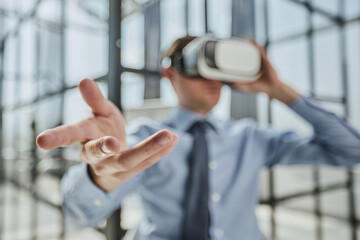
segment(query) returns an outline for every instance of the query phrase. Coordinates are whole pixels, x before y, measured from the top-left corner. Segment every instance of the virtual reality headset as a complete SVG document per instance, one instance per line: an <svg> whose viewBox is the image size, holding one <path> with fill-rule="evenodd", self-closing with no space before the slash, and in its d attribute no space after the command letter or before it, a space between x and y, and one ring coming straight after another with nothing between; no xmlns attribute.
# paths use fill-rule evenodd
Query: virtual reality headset
<svg viewBox="0 0 360 240"><path fill-rule="evenodd" d="M250 41L241 39L217 39L209 37L204 37L200 38L196 38L190 42L180 51L175 53L171 60L171 65L175 67L181 74L187 77L200 77L210 79L232 82L236 81L245 82L253 81L259 78L261 74L261 56L259 50Z"/></svg>

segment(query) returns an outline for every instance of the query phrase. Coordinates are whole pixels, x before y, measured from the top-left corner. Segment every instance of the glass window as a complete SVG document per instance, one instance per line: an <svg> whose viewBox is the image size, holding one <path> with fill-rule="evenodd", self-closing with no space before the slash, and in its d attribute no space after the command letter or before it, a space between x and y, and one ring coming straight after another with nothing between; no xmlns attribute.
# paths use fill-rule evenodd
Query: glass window
<svg viewBox="0 0 360 240"><path fill-rule="evenodd" d="M286 208L277 208L276 213L276 217L275 217L277 224L278 222L277 229L277 239L287 239L300 240L304 239L311 240L315 240L316 238L315 232L316 220L315 216L312 214L302 212ZM295 200L298 201L298 199Z"/></svg>
<svg viewBox="0 0 360 240"><path fill-rule="evenodd" d="M66 91L64 95L64 124L72 124L77 122L90 116L91 116L92 111L90 107L84 101L78 88L77 88Z"/></svg>
<svg viewBox="0 0 360 240"><path fill-rule="evenodd" d="M317 32L314 36L314 58L315 80L315 93L319 96L342 97L342 89L341 82L342 78L341 67L341 60L339 40L339 30L336 28L332 28L325 31Z"/></svg>
<svg viewBox="0 0 360 240"><path fill-rule="evenodd" d="M21 56L19 60L18 61L20 69L19 70L21 73L23 78L33 78L34 75L36 70L36 33L37 29L35 24L34 23L30 21L23 24L20 29L19 36L20 45L18 50L21 51Z"/></svg>
<svg viewBox="0 0 360 240"><path fill-rule="evenodd" d="M179 37L186 35L185 16L185 0L164 0L160 2L161 26L161 49L165 49L169 47L173 41Z"/></svg>
<svg viewBox="0 0 360 240"><path fill-rule="evenodd" d="M61 1L57 0L46 0L41 2L36 12L37 17L39 17L43 22L43 20L48 21L54 24L54 22L56 23L60 23L61 21Z"/></svg>
<svg viewBox="0 0 360 240"><path fill-rule="evenodd" d="M309 80L309 58L307 38L304 37L269 46L268 53L269 57L273 66L276 70L281 80L290 85L296 89L303 94L309 94Z"/></svg>
<svg viewBox="0 0 360 240"><path fill-rule="evenodd" d="M189 9L189 27L188 32L189 30L189 35L198 36L202 36L205 32L205 25L204 0L195 0L191 1L188 1L189 6L188 11Z"/></svg>
<svg viewBox="0 0 360 240"><path fill-rule="evenodd" d="M230 0L224 0L220 1L216 0L209 0L208 7L209 17L208 22L209 20L209 28L208 30L216 35L216 36L224 38L229 37L231 36L232 6L232 1Z"/></svg>
<svg viewBox="0 0 360 240"><path fill-rule="evenodd" d="M125 108L131 108L140 107L143 105L144 97L144 77L141 75L128 72L126 72L121 75L122 82L121 89L121 94L122 100L121 98L122 106Z"/></svg>
<svg viewBox="0 0 360 240"><path fill-rule="evenodd" d="M77 84L81 79L86 78L95 78L103 76L107 74L108 70L108 39L107 35L82 31L72 28L68 28L66 32L66 50L65 54L66 72L66 84L71 86Z"/></svg>
<svg viewBox="0 0 360 240"><path fill-rule="evenodd" d="M139 13L133 14L125 18L122 22L122 30L121 37L122 35L121 44L121 62L124 67L135 68L139 69L144 68L144 59L145 61L144 52L144 16L141 12Z"/></svg>
<svg viewBox="0 0 360 240"><path fill-rule="evenodd" d="M320 173L320 177L321 176L319 180L322 187L330 186L331 185L340 183L344 183L346 182L347 174L344 168L338 167L329 167L323 166L320 170L319 168Z"/></svg>
<svg viewBox="0 0 360 240"><path fill-rule="evenodd" d="M360 75L360 67L359 69L360 61L360 26L358 22L347 24L346 31L346 57L348 66L347 67L347 73L349 85L349 98L350 114L350 118L355 127L360 131L360 110L359 106L360 100L360 93L359 95L360 87L360 83L359 79Z"/></svg>
<svg viewBox="0 0 360 240"><path fill-rule="evenodd" d="M312 16L312 20L313 28L316 29L320 29L326 27L328 27L334 25L334 22L332 20L325 16L316 12L314 12Z"/></svg>
<svg viewBox="0 0 360 240"><path fill-rule="evenodd" d="M331 216L335 216L339 217L344 218L344 219L348 217L349 208L348 207L348 192L344 189L340 189L338 190L323 192L321 195L321 208L323 213ZM343 203L344 204L339 204L339 203Z"/></svg>
<svg viewBox="0 0 360 240"><path fill-rule="evenodd" d="M327 1L319 0L312 0L312 3L315 8L319 8L321 10L326 11L326 12L331 14L334 16L335 16L339 15L340 5L338 4L342 4L341 2L345 1L343 0L325 0Z"/></svg>
<svg viewBox="0 0 360 240"><path fill-rule="evenodd" d="M306 9L293 2L285 0L270 0L268 5L269 7L268 12L269 10L269 19L267 22L269 25L269 31L270 39L274 40L290 36L296 34L304 33L307 29L306 19L307 15Z"/></svg>
<svg viewBox="0 0 360 240"><path fill-rule="evenodd" d="M351 19L359 17L360 9L360 1L356 0L345 0L341 2L344 2L345 6L345 18L347 19Z"/></svg>
<svg viewBox="0 0 360 240"><path fill-rule="evenodd" d="M274 181L275 189L275 196L278 197L284 196L298 192L303 191L310 191L313 187L312 174L312 170L311 166L301 166L293 167L279 166L274 169L274 176L275 183Z"/></svg>
<svg viewBox="0 0 360 240"><path fill-rule="evenodd" d="M62 107L62 96L60 95L55 95L39 102L36 105L37 109L36 110L36 119L38 130L39 132L59 125L62 118L61 105Z"/></svg>
<svg viewBox="0 0 360 240"><path fill-rule="evenodd" d="M333 218L324 218L322 222L323 238L324 239L351 239L351 231L350 226L347 222L343 221Z"/></svg>
<svg viewBox="0 0 360 240"><path fill-rule="evenodd" d="M69 27L73 27L84 30L88 29L89 30L102 31L105 36L108 28L107 17L108 19L108 0L84 1L77 1L67 0L66 3L66 19Z"/></svg>

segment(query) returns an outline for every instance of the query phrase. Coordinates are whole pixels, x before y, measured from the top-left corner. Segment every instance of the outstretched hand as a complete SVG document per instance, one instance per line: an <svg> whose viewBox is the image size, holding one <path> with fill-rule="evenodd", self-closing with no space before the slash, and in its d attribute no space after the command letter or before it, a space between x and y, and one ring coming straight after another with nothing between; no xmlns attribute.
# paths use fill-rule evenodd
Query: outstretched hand
<svg viewBox="0 0 360 240"><path fill-rule="evenodd" d="M94 115L80 122L70 125L60 126L53 129L46 130L37 137L37 144L41 149L48 150L56 148L68 146L74 143L80 143L81 149L81 159L89 165L93 181L101 188L106 191L110 191L120 186L123 181L131 178L138 173L153 165L172 150L177 142L177 136L168 130L163 130L156 133L132 148L128 148L126 142L125 125L123 117L118 108L110 101L105 99L101 93L95 82L89 79L84 79L79 84L79 88L83 98L91 108Z"/></svg>

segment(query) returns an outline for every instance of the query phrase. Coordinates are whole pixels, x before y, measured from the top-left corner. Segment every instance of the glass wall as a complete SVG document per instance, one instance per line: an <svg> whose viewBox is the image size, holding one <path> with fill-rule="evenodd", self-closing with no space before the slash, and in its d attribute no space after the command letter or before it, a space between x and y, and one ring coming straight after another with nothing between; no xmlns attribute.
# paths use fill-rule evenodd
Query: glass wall
<svg viewBox="0 0 360 240"><path fill-rule="evenodd" d="M140 116L163 118L177 103L177 98L168 80L161 77L158 70L160 55L175 39L186 34L197 35L211 33L218 37L243 36L256 38L259 43L266 46L269 57L282 80L304 95L313 97L323 106L348 119L360 131L360 80L360 2L356 0L248 0L122 0L121 37L116 43L109 43L109 0L0 0L0 89L1 123L0 190L0 239L61 239L65 236L74 239L105 239L103 224L99 230L89 229L78 231L65 224L61 210L60 178L68 167L79 162L77 145L45 152L36 148L34 138L40 131L62 124L74 123L92 114L76 87L81 78L91 78L97 81L104 95L107 96L110 44L117 44L121 53L121 103L128 121ZM351 170L340 168L299 166L264 169L260 182L259 205L256 211L265 237L276 239L357 239L360 233L358 226L360 211L359 203L360 173L357 169ZM311 134L311 127L287 107L260 94L257 98L240 95L249 101L250 116L256 118L261 125L275 127L281 130L295 130L304 135ZM222 97L214 113L221 118L246 116L245 108L231 97L235 95L229 87L224 87ZM142 213L140 205L136 203L136 196L131 196L122 213L122 227L126 229L134 228ZM243 19L247 12L252 17ZM234 108L239 108L234 116Z"/></svg>
<svg viewBox="0 0 360 240"><path fill-rule="evenodd" d="M257 40L267 47L269 57L282 80L304 95L313 97L324 107L347 119L358 129L360 129L360 118L358 105L360 101L358 92L360 88L359 76L360 54L360 2L351 0L315 1L277 0L256 0L256 22ZM263 228L267 236L271 236L280 239L357 239L359 230L357 223L359 216L359 197L358 193L359 169L351 169L324 167L314 169L310 167L278 167L264 173L262 185L261 200L266 205L260 205L259 214ZM258 109L259 122L265 125L271 125L279 129L288 130L296 130L300 133L308 135L312 130L310 126L288 108L275 101L269 102L266 97L258 96Z"/></svg>
<svg viewBox="0 0 360 240"><path fill-rule="evenodd" d="M106 94L105 76L108 70L108 1L38 0L0 0L0 57L1 113L2 117L1 144L2 149L0 178L7 181L1 183L0 198L0 239L56 239L65 236L65 227L61 210L60 179L67 167L79 161L75 146L46 152L38 149L35 145L35 137L41 131L62 124L73 123L91 114L90 109L83 103L79 91L75 88L80 80L85 77L96 78ZM67 236L77 238L75 234Z"/></svg>

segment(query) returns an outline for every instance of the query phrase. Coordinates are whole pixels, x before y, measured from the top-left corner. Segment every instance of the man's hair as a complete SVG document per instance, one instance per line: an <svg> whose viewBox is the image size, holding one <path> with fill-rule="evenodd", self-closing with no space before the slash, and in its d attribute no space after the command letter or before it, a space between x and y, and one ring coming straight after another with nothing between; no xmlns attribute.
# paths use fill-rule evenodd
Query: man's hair
<svg viewBox="0 0 360 240"><path fill-rule="evenodd" d="M179 52L189 43L197 37L193 36L185 36L180 38L179 38L173 42L171 46L165 51L161 58L160 62L167 58L171 59L171 66L173 63L173 58L175 54Z"/></svg>

